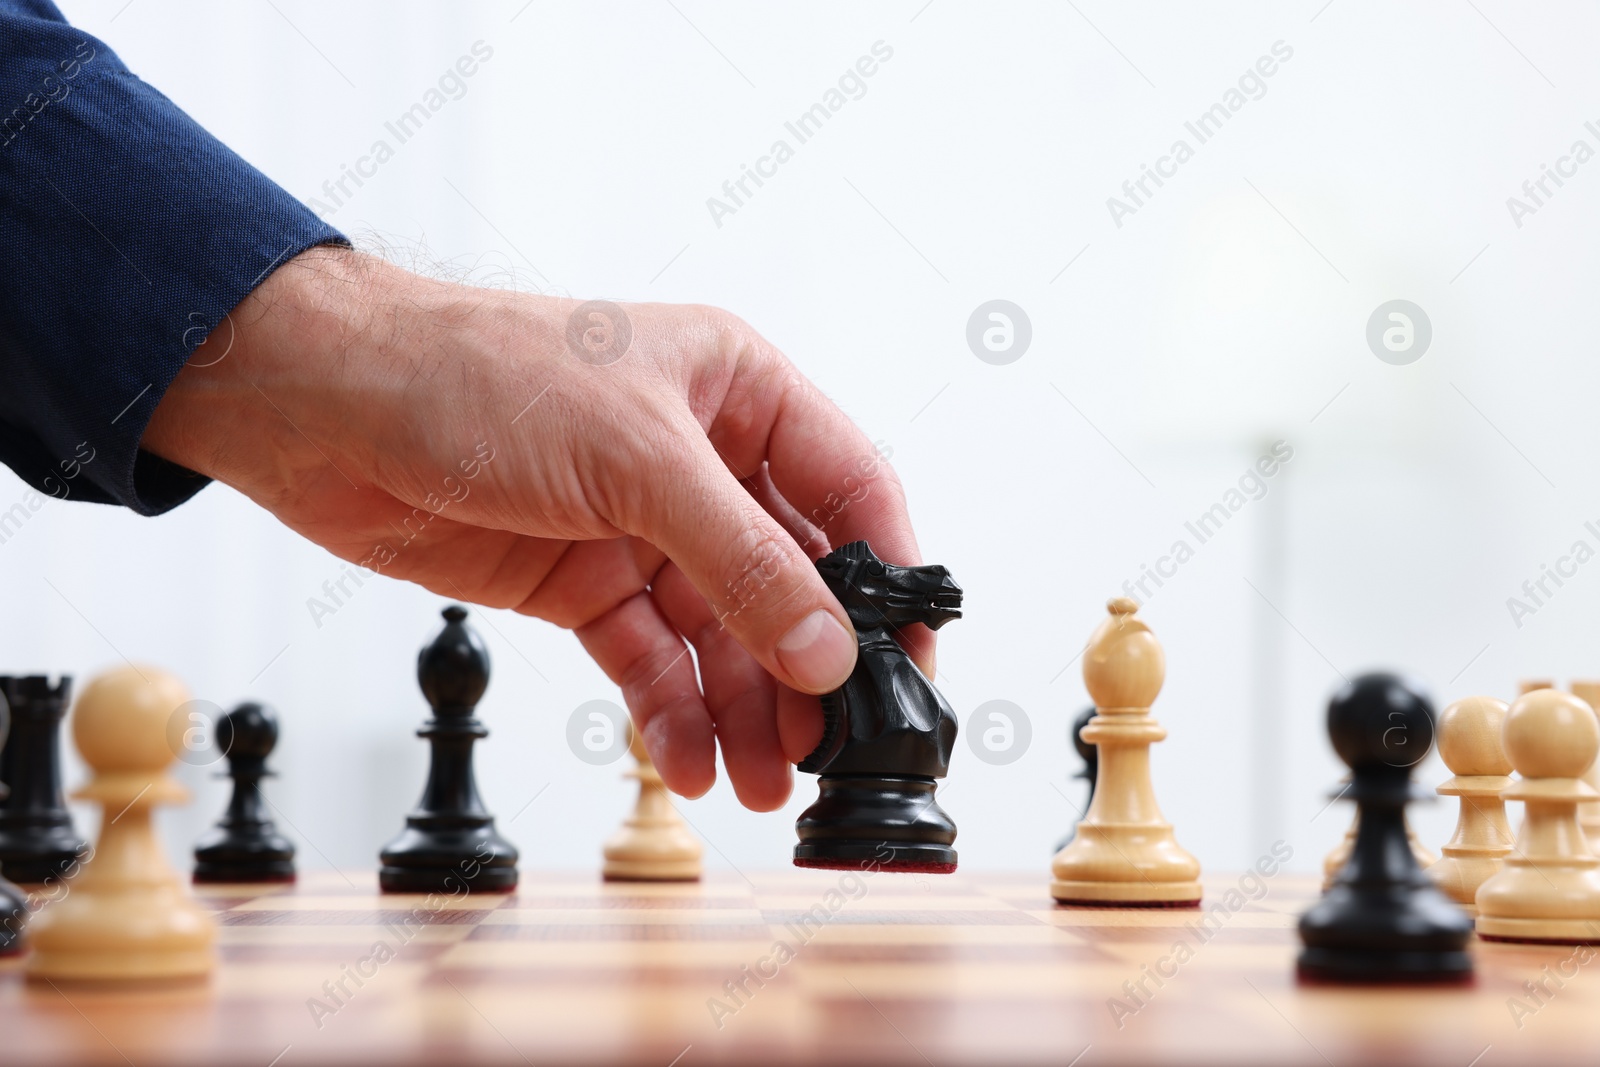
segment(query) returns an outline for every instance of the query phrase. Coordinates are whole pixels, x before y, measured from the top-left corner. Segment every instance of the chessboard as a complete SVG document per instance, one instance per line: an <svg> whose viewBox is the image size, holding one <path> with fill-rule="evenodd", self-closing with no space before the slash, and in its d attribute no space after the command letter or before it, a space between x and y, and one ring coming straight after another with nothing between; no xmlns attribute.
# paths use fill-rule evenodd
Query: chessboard
<svg viewBox="0 0 1600 1067"><path fill-rule="evenodd" d="M0 1062L287 1067L314 1064L499 1064L620 1063L667 1067L703 1064L1079 1064L1431 1064L1592 1063L1600 1040L1600 975L1587 973L1597 950L1475 941L1476 975L1468 985L1338 987L1297 983L1295 920L1319 892L1317 882L1283 873L1271 878L1208 877L1202 909L1061 909L1049 900L1047 867L1031 874L942 876L824 871L712 872L700 883L604 883L594 874L527 871L512 894L380 895L373 872L308 872L293 885L197 887L219 924L219 966L208 982L114 987L26 979L19 959L0 963Z"/></svg>

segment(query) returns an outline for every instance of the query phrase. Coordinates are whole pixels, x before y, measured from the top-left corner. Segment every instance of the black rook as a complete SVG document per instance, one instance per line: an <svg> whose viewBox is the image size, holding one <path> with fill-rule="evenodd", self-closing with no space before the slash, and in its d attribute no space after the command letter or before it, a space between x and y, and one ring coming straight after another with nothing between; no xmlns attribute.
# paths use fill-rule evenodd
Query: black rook
<svg viewBox="0 0 1600 1067"><path fill-rule="evenodd" d="M28 914L26 895L0 873L0 956L17 955L24 950L23 930ZM0 697L0 746L4 745L9 723L9 714L4 700ZM6 796L5 786L0 782L0 801Z"/></svg>
<svg viewBox="0 0 1600 1067"><path fill-rule="evenodd" d="M63 677L53 684L44 676L0 677L0 694L11 708L11 732L0 752L0 781L10 788L9 796L0 803L0 868L9 879L24 883L43 883L71 876L88 853L90 845L76 834L63 794L60 761L60 729L70 697L71 678Z"/></svg>

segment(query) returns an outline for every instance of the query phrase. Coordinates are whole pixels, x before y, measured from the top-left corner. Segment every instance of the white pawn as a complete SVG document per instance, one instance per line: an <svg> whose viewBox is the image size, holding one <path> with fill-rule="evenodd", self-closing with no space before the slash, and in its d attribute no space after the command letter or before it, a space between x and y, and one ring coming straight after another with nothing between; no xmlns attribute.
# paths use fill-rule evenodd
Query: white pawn
<svg viewBox="0 0 1600 1067"><path fill-rule="evenodd" d="M604 848L603 876L607 880L630 881L694 881L701 877L703 847L687 828L669 798L661 777L645 749L639 732L634 730L629 749L639 766L627 776L638 779L640 787L635 807L621 829L610 838Z"/></svg>
<svg viewBox="0 0 1600 1067"><path fill-rule="evenodd" d="M1592 849L1600 851L1600 801L1590 801L1579 805L1579 818ZM1571 685L1571 692L1600 712L1600 681L1574 681ZM1597 760L1584 775L1584 781L1600 794L1600 760Z"/></svg>
<svg viewBox="0 0 1600 1067"><path fill-rule="evenodd" d="M1478 936L1496 940L1578 943L1600 941L1600 860L1590 849L1577 818L1578 805L1598 796L1581 778L1600 751L1600 723L1589 705L1575 696L1552 689L1538 689L1516 699L1504 722L1504 748L1521 779L1502 792L1503 799L1524 801L1525 811L1514 852L1507 857L1503 869L1483 884L1476 893Z"/></svg>
<svg viewBox="0 0 1600 1067"><path fill-rule="evenodd" d="M93 855L64 898L35 915L31 930L34 953L27 968L30 976L52 979L131 980L200 977L214 969L215 924L187 893L181 878L167 863L152 824L152 808L188 800L184 789L165 772L176 756L168 737L172 714L189 700L179 680L154 668L128 666L99 675L83 690L73 714L73 741L94 777L73 796L102 805L101 831Z"/></svg>
<svg viewBox="0 0 1600 1067"><path fill-rule="evenodd" d="M1427 869L1434 882L1470 915L1477 915L1475 900L1477 888L1502 869L1504 857L1512 851L1513 840L1501 794L1511 783L1512 764L1505 754L1502 738L1507 706L1504 702L1488 697L1470 697L1451 704L1439 716L1436 733L1439 754L1454 776L1436 788L1440 795L1461 797L1457 827L1451 839L1443 848L1444 857Z"/></svg>

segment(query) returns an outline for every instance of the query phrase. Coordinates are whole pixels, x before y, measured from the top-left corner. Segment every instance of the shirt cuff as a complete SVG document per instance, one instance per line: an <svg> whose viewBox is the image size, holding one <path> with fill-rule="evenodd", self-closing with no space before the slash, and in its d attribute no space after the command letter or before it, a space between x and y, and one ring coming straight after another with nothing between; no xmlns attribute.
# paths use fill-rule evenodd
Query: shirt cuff
<svg viewBox="0 0 1600 1067"><path fill-rule="evenodd" d="M120 504L150 516L181 504L206 484L208 479L139 449L139 440L168 386L188 361L223 359L231 339L230 312L276 268L316 244L350 244L345 237L195 123L165 96L133 75L106 45L58 20L7 12L0 4L0 89L37 86L36 109L0 132L0 373L12 386L0 391L0 457L37 490L57 497Z"/></svg>

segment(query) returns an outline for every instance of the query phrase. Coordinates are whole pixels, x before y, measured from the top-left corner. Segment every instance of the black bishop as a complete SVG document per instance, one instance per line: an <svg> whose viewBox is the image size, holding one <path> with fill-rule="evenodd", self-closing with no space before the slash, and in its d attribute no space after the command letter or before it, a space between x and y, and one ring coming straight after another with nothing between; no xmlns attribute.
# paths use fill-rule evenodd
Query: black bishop
<svg viewBox="0 0 1600 1067"><path fill-rule="evenodd" d="M432 746L429 776L418 805L406 818L406 828L381 851L380 888L386 892L425 893L508 892L517 886L517 849L499 835L478 793L473 770L473 745L489 733L473 713L488 685L490 665L487 650L478 634L465 625L467 610L458 604L443 609L445 627L418 656L418 681L434 715L416 732Z"/></svg>

